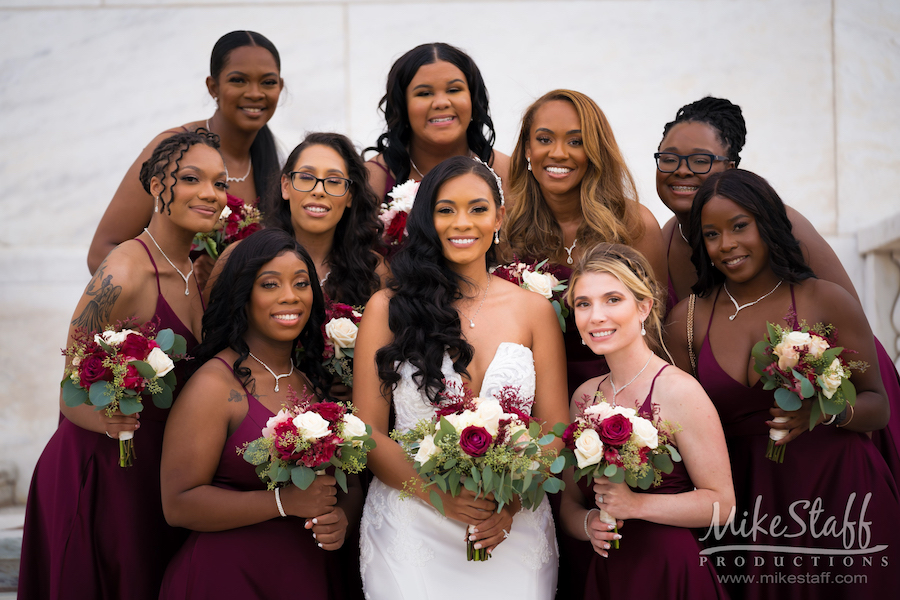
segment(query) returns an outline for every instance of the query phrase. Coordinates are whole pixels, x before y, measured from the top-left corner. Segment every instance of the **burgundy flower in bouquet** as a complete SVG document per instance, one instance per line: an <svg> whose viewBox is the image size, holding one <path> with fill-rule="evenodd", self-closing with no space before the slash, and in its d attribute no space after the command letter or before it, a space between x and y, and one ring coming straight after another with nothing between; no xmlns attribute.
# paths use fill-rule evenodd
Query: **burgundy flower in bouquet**
<svg viewBox="0 0 900 600"><path fill-rule="evenodd" d="M213 259L217 259L221 253L229 244L247 237L260 229L261 213L255 205L249 204L234 196L228 195L228 200L213 231L197 233L194 239L194 248L204 249Z"/></svg>

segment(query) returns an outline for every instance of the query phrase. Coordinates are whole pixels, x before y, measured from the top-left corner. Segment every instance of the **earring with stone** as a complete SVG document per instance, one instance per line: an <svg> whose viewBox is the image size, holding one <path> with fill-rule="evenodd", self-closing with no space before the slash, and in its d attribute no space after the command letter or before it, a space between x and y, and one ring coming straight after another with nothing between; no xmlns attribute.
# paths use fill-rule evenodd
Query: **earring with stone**
<svg viewBox="0 0 900 600"><path fill-rule="evenodd" d="M157 196L155 199L154 208L154 212L158 213L159 212L159 208L160 196Z"/></svg>
<svg viewBox="0 0 900 600"><path fill-rule="evenodd" d="M582 337L581 341L582 345L587 345L585 340Z"/></svg>
<svg viewBox="0 0 900 600"><path fill-rule="evenodd" d="M494 232L494 236L493 240L495 244L499 244L500 243L499 230L497 230Z"/></svg>
<svg viewBox="0 0 900 600"><path fill-rule="evenodd" d="M531 163L530 158L526 158L527 164L527 169L528 171L532 171L532 167Z"/></svg>
<svg viewBox="0 0 900 600"><path fill-rule="evenodd" d="M641 334L642 336L646 336L646 331L645 326L643 321L642 320Z"/></svg>

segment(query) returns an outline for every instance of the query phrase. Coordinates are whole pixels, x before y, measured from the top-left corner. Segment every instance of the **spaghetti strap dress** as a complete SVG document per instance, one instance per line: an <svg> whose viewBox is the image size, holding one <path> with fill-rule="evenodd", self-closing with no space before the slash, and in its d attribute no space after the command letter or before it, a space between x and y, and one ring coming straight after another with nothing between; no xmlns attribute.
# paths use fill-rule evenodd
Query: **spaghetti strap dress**
<svg viewBox="0 0 900 600"><path fill-rule="evenodd" d="M711 528L701 537L709 560L714 563L733 599L822 599L893 597L899 588L896 567L900 561L900 497L890 470L867 434L822 424L788 443L781 465L766 458L769 410L774 404L774 392L764 390L761 381L749 387L734 380L718 363L709 338L709 323L698 359L698 379L716 406L724 429L730 457L736 497L736 520L731 526L718 530ZM796 311L792 286L792 308Z"/></svg>
<svg viewBox="0 0 900 600"><path fill-rule="evenodd" d="M719 583L712 562L700 560L701 546L693 529L660 524L638 519L626 520L622 530L623 536L618 549L612 548L608 551L608 558L603 558L591 549L591 560L587 576L584 600L610 600L659 599L710 600L727 598L727 594ZM662 483L645 491L638 489L632 490L639 493L658 494L676 494L691 491L694 487L683 462L675 462L673 472L662 475ZM642 417L653 418L654 406L651 400L657 377L670 365L664 365L654 377L648 395L638 412ZM593 498L592 481L586 478L578 482L586 498Z"/></svg>
<svg viewBox="0 0 900 600"><path fill-rule="evenodd" d="M159 409L146 397L140 415L140 428L134 435L135 460L132 467L120 468L118 442L104 435L83 429L60 415L59 425L36 464L27 501L18 591L20 599L71 598L151 600L157 598L166 564L187 536L186 530L170 527L165 521L161 507L159 474L163 434L168 409ZM189 354L198 341L166 302L159 285L159 273L147 246L138 239L147 252L156 273L158 293L154 318L158 330L169 328L186 339ZM175 368L178 384L174 392L175 400L185 380L185 361L178 361Z"/></svg>
<svg viewBox="0 0 900 600"><path fill-rule="evenodd" d="M169 564L159 597L163 600L186 599L195 600L229 598L268 599L293 597L314 600L331 598L330 587L336 584L328 575L328 557L331 553L319 548L310 530L304 529L305 519L297 517L273 518L250 526L214 532L191 532L187 540ZM265 490L267 486L258 477L254 467L237 454L237 449L258 438L272 413L244 388L248 401L248 414L226 441L211 484L221 488L240 491Z"/></svg>

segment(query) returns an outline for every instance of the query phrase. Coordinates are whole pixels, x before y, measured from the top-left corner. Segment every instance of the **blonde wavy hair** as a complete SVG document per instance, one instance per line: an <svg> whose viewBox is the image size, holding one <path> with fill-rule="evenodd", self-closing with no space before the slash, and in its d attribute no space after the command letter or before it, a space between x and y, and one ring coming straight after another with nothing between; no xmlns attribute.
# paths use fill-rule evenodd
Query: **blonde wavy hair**
<svg viewBox="0 0 900 600"><path fill-rule="evenodd" d="M632 294L638 303L648 298L653 300L650 312L644 323L646 331L646 341L651 350L659 356L667 355L669 362L675 363L662 339L664 298L663 291L656 281L648 261L640 252L628 246L621 244L600 243L583 254L576 264L569 282L567 293L567 303L574 307L574 288L579 278L587 273L608 273L618 279Z"/></svg>
<svg viewBox="0 0 900 600"><path fill-rule="evenodd" d="M526 151L536 111L550 101L565 101L573 105L580 119L584 150L589 161L586 173L581 183L581 205L583 220L577 231L577 238L581 247L590 247L599 242L621 243L631 245L642 236L644 228L639 208L636 187L605 115L594 101L582 93L564 89L550 91L534 102L525 112L515 150L511 158L510 175L510 188L514 201L508 214L504 229L509 247L517 256L533 258L545 257L552 253L562 253L563 242L562 231L545 201L537 181L527 170Z"/></svg>

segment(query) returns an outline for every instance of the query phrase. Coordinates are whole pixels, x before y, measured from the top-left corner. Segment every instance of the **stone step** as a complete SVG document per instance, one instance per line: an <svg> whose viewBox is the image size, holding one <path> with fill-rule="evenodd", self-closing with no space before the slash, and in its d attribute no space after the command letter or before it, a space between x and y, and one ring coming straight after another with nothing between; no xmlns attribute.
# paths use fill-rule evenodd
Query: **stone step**
<svg viewBox="0 0 900 600"><path fill-rule="evenodd" d="M0 600L15 598L17 586L25 511L24 505L0 507Z"/></svg>

